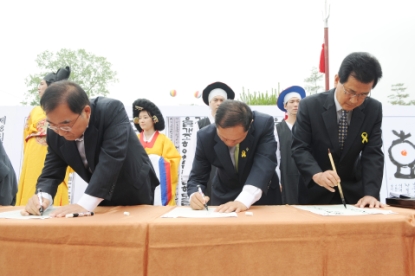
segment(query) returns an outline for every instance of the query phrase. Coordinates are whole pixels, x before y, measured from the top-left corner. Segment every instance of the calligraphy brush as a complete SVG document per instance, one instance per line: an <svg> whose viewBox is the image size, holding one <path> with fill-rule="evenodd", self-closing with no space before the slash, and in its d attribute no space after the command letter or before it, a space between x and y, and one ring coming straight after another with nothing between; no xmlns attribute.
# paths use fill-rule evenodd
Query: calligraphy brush
<svg viewBox="0 0 415 276"><path fill-rule="evenodd" d="M341 199L343 203L345 208L347 209L343 193L342 188L340 182L338 182L338 187ZM328 150L328 154L332 167L333 171L337 174L337 173L333 159L329 148Z"/></svg>

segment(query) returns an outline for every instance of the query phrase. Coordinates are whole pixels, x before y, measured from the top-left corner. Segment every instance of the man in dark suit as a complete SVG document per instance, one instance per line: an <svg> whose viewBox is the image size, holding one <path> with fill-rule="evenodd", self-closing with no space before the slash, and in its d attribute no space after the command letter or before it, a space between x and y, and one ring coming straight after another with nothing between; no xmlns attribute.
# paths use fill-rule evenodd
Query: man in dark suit
<svg viewBox="0 0 415 276"><path fill-rule="evenodd" d="M84 194L77 203L64 206L55 211L52 215L59 217L72 213L92 211L99 205L109 206L124 205L153 204L154 189L159 182L147 155L136 136L131 126L123 104L117 100L100 97L90 100L82 88L73 82L65 81L60 81L49 86L41 100L41 106L45 110L49 129L47 135L48 151L42 173L38 179L37 188L42 190L43 208L49 207L59 184L64 179L67 166L71 166L88 184ZM40 206L38 196L34 195L29 201L23 214L34 214L39 215Z"/></svg>
<svg viewBox="0 0 415 276"><path fill-rule="evenodd" d="M214 124L214 120L216 112L218 108L222 102L228 99L234 99L235 95L234 91L226 84L221 82L214 82L207 86L203 91L202 95L204 103L209 106L210 112L208 116L200 120L193 126L193 130L190 141L187 148L187 158L185 162L185 165L182 171L182 181L187 184L192 166L196 149L197 141L197 131L211 124ZM214 166L212 167L211 176L208 182L207 187L205 191L205 195L211 197L211 181L215 172Z"/></svg>
<svg viewBox="0 0 415 276"><path fill-rule="evenodd" d="M203 197L198 191L197 185L200 185L204 193L209 177L211 166L216 167L216 174L212 180L211 205L221 205L215 210L220 212L245 211L253 204L260 205L272 205L281 204L281 197L278 178L275 169L277 165L276 154L277 145L274 134L274 121L271 116L253 111L246 104L238 101L226 100L219 106L215 118L215 125L210 125L198 131L196 153L188 183L188 193L190 197L190 206L194 209L203 209L205 203L209 201L209 197Z"/></svg>
<svg viewBox="0 0 415 276"><path fill-rule="evenodd" d="M382 120L382 105L377 100L370 98L370 93L382 76L381 67L377 59L367 53L357 52L349 55L343 60L338 73L335 77L335 89L307 97L300 102L299 110L296 123L293 128L292 155L301 174L299 185L299 204L341 204L341 200L337 186L340 181L346 203L362 207L380 207L379 197L383 174L384 162L384 156L382 150L381 128ZM332 153L337 173L333 169L328 156L328 149Z"/></svg>

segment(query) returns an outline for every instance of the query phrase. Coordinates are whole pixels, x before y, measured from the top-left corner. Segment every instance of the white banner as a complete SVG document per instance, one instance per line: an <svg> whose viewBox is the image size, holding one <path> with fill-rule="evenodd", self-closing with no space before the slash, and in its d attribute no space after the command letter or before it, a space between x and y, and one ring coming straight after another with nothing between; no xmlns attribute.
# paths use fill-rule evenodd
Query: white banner
<svg viewBox="0 0 415 276"><path fill-rule="evenodd" d="M26 120L30 113L33 107L21 106L16 107L14 106L4 106L0 108L0 139L3 143L6 152L12 164L17 176L17 182L20 175L21 167L23 159L23 150L24 128Z"/></svg>
<svg viewBox="0 0 415 276"><path fill-rule="evenodd" d="M389 116L384 116L382 129L383 133L383 150L385 157L384 183L383 188L382 198L389 196L389 192L395 192L401 194L408 194L415 195L415 121L415 109L410 109L399 107L391 112Z"/></svg>

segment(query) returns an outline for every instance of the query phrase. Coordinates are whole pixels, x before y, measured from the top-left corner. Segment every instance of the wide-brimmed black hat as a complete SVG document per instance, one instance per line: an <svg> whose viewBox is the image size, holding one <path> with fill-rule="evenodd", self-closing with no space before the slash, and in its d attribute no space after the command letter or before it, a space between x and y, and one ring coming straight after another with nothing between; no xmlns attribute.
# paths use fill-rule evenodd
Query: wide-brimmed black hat
<svg viewBox="0 0 415 276"><path fill-rule="evenodd" d="M133 110L133 122L138 131L141 132L142 130L139 124L138 117L139 117L139 113L144 110L149 112L151 114L154 124L154 129L160 131L164 130L165 126L164 118L163 118L162 114L157 106L152 102L146 99L137 99L133 104L132 106Z"/></svg>
<svg viewBox="0 0 415 276"><path fill-rule="evenodd" d="M49 84L57 81L64 80L68 79L70 75L71 71L70 67L68 66L64 67L66 68L61 68L55 73L53 73L53 72L46 75L43 79Z"/></svg>
<svg viewBox="0 0 415 276"><path fill-rule="evenodd" d="M209 95L211 91L218 88L223 90L225 91L227 95L227 99L234 99L235 95L234 91L227 85L225 83L219 82L214 82L206 87L203 91L203 100L205 104L209 106Z"/></svg>

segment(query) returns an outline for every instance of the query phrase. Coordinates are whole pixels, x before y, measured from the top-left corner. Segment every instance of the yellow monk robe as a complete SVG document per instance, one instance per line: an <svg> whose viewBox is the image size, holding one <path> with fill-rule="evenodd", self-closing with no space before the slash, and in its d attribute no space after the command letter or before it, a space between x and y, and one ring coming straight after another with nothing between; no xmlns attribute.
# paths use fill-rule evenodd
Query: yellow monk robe
<svg viewBox="0 0 415 276"><path fill-rule="evenodd" d="M18 186L18 192L16 198L16 206L22 205L26 205L30 197L32 197L35 193L37 180L40 175L43 168L47 151L46 136L47 127L46 116L43 110L39 105L33 109L27 119L24 131L24 152L23 163ZM54 206L61 206L69 203L67 182L69 174L74 171L69 167L68 167L65 179L58 187L58 189L54 199Z"/></svg>
<svg viewBox="0 0 415 276"><path fill-rule="evenodd" d="M178 182L178 171L180 163L181 156L171 140L163 134L157 131L150 142L145 142L142 138L141 133L137 135L140 141L148 155L153 154L162 157L161 163L160 164L164 162L165 166L160 165L160 182L161 189L162 205L176 205L175 199L176 195L176 190ZM163 180L162 174L168 179ZM166 174L161 173L163 170Z"/></svg>

